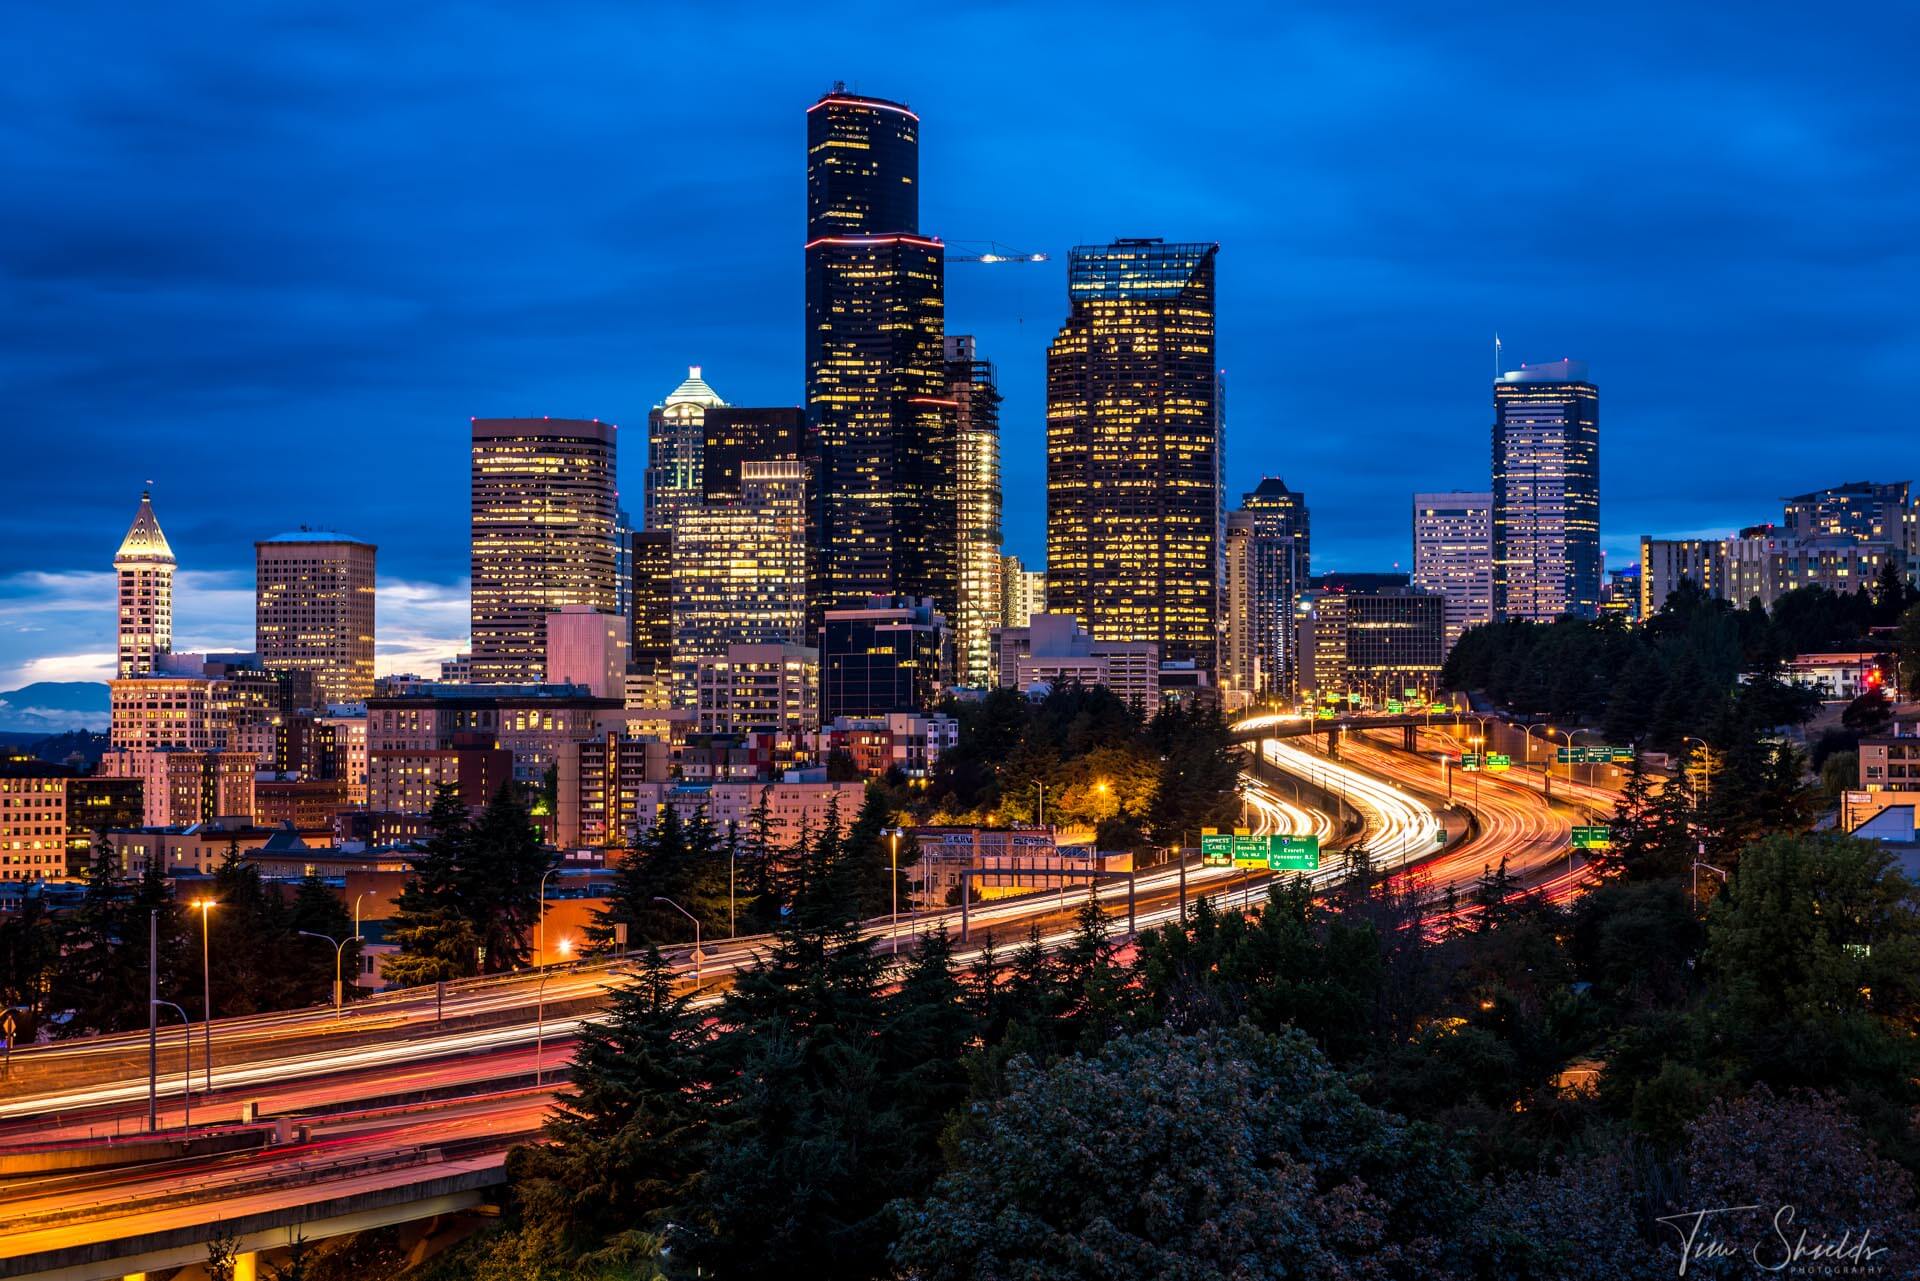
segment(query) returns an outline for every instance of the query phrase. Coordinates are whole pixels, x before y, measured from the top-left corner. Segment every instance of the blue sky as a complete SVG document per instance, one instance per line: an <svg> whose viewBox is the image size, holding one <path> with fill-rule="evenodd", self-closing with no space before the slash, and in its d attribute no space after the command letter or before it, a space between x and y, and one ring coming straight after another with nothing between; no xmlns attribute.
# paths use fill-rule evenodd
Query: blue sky
<svg viewBox="0 0 1920 1281"><path fill-rule="evenodd" d="M923 115L923 229L954 242L993 240L1056 256L1049 265L949 270L949 331L975 333L1002 377L1008 547L1036 561L1043 550L1043 355L1062 314L1067 246L1129 234L1220 241L1220 348L1229 379L1228 461L1234 495L1272 472L1309 495L1318 567L1385 568L1406 558L1409 493L1486 484L1492 333L1516 361L1584 357L1603 392L1603 535L1616 564L1641 533L1725 528L1777 516L1778 495L1853 478L1920 478L1914 399L1920 161L1913 7L1489 5L891 6L913 18L833 22L819 6L572 4L43 5L12 14L0 54L0 384L10 465L0 472L0 684L101 674L111 652L110 557L146 480L187 574L177 624L180 647L250 644L251 541L300 522L343 528L381 544L381 668L419 668L464 634L466 423L471 414L593 415L622 423L623 484L636 511L646 410L695 363L736 403L799 401L804 107L833 82L908 101Z"/></svg>

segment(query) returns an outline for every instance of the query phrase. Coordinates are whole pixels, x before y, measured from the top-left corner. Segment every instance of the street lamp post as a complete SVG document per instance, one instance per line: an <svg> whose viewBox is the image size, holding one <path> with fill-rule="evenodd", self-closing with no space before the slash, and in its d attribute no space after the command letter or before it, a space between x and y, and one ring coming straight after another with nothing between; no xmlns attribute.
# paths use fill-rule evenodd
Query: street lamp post
<svg viewBox="0 0 1920 1281"><path fill-rule="evenodd" d="M544 986L549 974L548 968L542 964L537 987L536 1073L536 1088L543 1082L544 1016ZM571 947L570 941L563 938L558 945L563 955L570 953Z"/></svg>
<svg viewBox="0 0 1920 1281"><path fill-rule="evenodd" d="M898 845L902 830L897 827L886 830L890 845L890 882L891 896L890 939L890 954L897 955L898 947Z"/></svg>
<svg viewBox="0 0 1920 1281"><path fill-rule="evenodd" d="M556 866L548 869L541 877L538 890L538 941L539 963L543 966L548 962L544 941L544 896L547 879L560 869Z"/></svg>
<svg viewBox="0 0 1920 1281"><path fill-rule="evenodd" d="M200 910L202 915L203 957L203 986L204 1008L203 1029L205 1040L204 1064L205 1088L210 1093L212 1089L211 1070L211 1007L209 930L210 910L218 902L210 898L203 898L195 901L192 905Z"/></svg>
<svg viewBox="0 0 1920 1281"><path fill-rule="evenodd" d="M150 1012L160 1006L165 1006L176 1011L183 1020L183 1132L190 1132L191 1124L190 1098L191 1080L191 1028L190 1019L182 1007L172 1002L154 999L150 1003Z"/></svg>
<svg viewBox="0 0 1920 1281"><path fill-rule="evenodd" d="M1711 780L1708 757L1710 746L1703 738L1683 734L1683 743L1699 743L1701 751L1701 794L1700 801L1702 808L1710 798Z"/></svg>
<svg viewBox="0 0 1920 1281"><path fill-rule="evenodd" d="M149 933L149 1093L149 1133L157 1131L157 925L158 909L150 910Z"/></svg>
<svg viewBox="0 0 1920 1281"><path fill-rule="evenodd" d="M1695 902L1699 902L1698 877L1698 872L1703 869L1721 877L1724 885L1729 879L1728 871L1695 859L1692 863L1692 891Z"/></svg>
<svg viewBox="0 0 1920 1281"><path fill-rule="evenodd" d="M334 946L336 955L336 971L334 983L334 994L337 1020L342 1017L343 988L342 971L343 950L348 943L360 941L358 934L338 940L321 933L303 930L297 931L299 935L325 941Z"/></svg>
<svg viewBox="0 0 1920 1281"><path fill-rule="evenodd" d="M672 899L662 896L654 896L653 901L666 904L678 911L693 923L696 934L693 956L695 981L697 986L701 981L701 964L703 957L701 946L701 926L698 918Z"/></svg>

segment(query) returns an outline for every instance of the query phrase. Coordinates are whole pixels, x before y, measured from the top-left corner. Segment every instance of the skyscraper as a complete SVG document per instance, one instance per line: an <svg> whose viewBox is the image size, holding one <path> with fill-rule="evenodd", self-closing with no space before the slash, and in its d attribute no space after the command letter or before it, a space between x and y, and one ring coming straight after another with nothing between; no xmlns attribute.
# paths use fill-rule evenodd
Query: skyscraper
<svg viewBox="0 0 1920 1281"><path fill-rule="evenodd" d="M158 657L172 651L172 590L176 561L155 516L148 492L143 492L135 517L114 558L118 589L118 676L122 679L154 673Z"/></svg>
<svg viewBox="0 0 1920 1281"><path fill-rule="evenodd" d="M955 601L954 406L946 395L943 360L944 250L940 241L918 234L918 116L900 103L848 94L838 86L808 109L808 187L805 274L806 406L820 432L818 564L809 614L817 627L827 607L862 605L869 595L931 596L946 611Z"/></svg>
<svg viewBox="0 0 1920 1281"><path fill-rule="evenodd" d="M471 620L473 680L478 683L539 683L545 669L545 615L569 604L613 611L616 602L614 549L616 438L614 425L591 419L473 419L471 491Z"/></svg>
<svg viewBox="0 0 1920 1281"><path fill-rule="evenodd" d="M1466 629L1492 621L1493 614L1492 493L1450 491L1414 494L1412 499L1413 585L1444 597L1444 648L1448 653Z"/></svg>
<svg viewBox="0 0 1920 1281"><path fill-rule="evenodd" d="M1136 239L1072 249L1069 266L1070 313L1050 346L1048 358L1048 605L1053 612L1070 613L1098 639L1156 641L1162 662L1191 662L1208 671L1215 665L1217 599L1221 562L1221 424L1215 341L1215 244Z"/></svg>
<svg viewBox="0 0 1920 1281"><path fill-rule="evenodd" d="M303 529L256 542L256 646L262 665L271 670L298 670L311 672L315 702L321 706L365 701L373 692L375 640L375 546L336 534Z"/></svg>
<svg viewBox="0 0 1920 1281"><path fill-rule="evenodd" d="M957 547L955 554L957 576L954 621L957 682L969 686L990 686L994 678L990 632L1003 618L1001 561L1002 517L999 415L1000 399L991 362L978 358L972 336L950 336L945 339L948 397L955 405Z"/></svg>
<svg viewBox="0 0 1920 1281"><path fill-rule="evenodd" d="M806 466L797 459L743 462L739 494L686 507L678 515L672 537L673 590L672 609L673 698L676 706L693 708L700 659L723 657L731 644L801 643L805 634L807 569Z"/></svg>
<svg viewBox="0 0 1920 1281"><path fill-rule="evenodd" d="M689 366L688 377L649 413L648 458L644 478L644 528L651 530L671 530L674 515L685 506L699 502L703 491L703 462L705 450L705 423L707 412L726 404L702 378L700 366Z"/></svg>
<svg viewBox="0 0 1920 1281"><path fill-rule="evenodd" d="M671 534L664 531L640 530L632 535L630 546L631 575L629 667L637 674L650 675L666 670L671 654L673 577Z"/></svg>
<svg viewBox="0 0 1920 1281"><path fill-rule="evenodd" d="M1018 555L1008 554L1000 558L1001 573L1002 613L1000 623L1002 627L1027 627L1033 614L1048 612L1046 576L1044 570L1027 570Z"/></svg>
<svg viewBox="0 0 1920 1281"><path fill-rule="evenodd" d="M1503 373L1494 385L1495 418L1492 435L1494 614L1499 618L1547 622L1566 614L1589 618L1597 614L1600 597L1598 389L1587 380L1584 362L1564 360Z"/></svg>
<svg viewBox="0 0 1920 1281"><path fill-rule="evenodd" d="M1243 622L1235 618L1234 602L1229 601L1227 632L1239 627L1234 657L1243 677L1251 673L1251 683L1242 687L1249 701L1294 700L1299 674L1295 610L1310 578L1310 517L1303 493L1290 490L1281 478L1267 477L1243 497L1240 522L1229 516L1229 536L1241 525L1240 543L1229 550L1244 557L1243 576L1246 616ZM1229 561L1229 588L1236 567Z"/></svg>

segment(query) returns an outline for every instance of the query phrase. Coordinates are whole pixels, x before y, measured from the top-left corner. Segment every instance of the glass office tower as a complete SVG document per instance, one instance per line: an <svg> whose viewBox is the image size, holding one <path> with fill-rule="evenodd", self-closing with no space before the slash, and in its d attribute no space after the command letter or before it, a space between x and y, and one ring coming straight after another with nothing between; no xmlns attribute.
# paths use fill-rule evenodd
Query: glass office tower
<svg viewBox="0 0 1920 1281"><path fill-rule="evenodd" d="M1549 622L1563 615L1591 618L1597 616L1601 590L1601 558L1599 534L1598 389L1587 378L1584 362L1564 360L1503 373L1494 386L1495 418L1492 437L1494 612L1498 618Z"/></svg>

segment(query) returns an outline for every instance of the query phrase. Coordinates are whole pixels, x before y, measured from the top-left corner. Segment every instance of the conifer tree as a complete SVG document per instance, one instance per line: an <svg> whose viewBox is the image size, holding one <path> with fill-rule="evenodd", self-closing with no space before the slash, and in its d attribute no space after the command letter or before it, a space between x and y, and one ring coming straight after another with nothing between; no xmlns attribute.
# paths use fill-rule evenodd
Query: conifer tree
<svg viewBox="0 0 1920 1281"><path fill-rule="evenodd" d="M542 876L552 865L552 855L547 851L514 782L507 779L473 824L456 884L483 951L482 972L500 973L524 966L529 960L529 941L538 911L538 890Z"/></svg>
<svg viewBox="0 0 1920 1281"><path fill-rule="evenodd" d="M400 950L384 963L383 972L389 981L402 986L443 981L476 973L479 937L464 900L464 864L470 837L466 809L451 786L439 786L428 818L429 838L411 861L412 874L397 901L389 933Z"/></svg>

